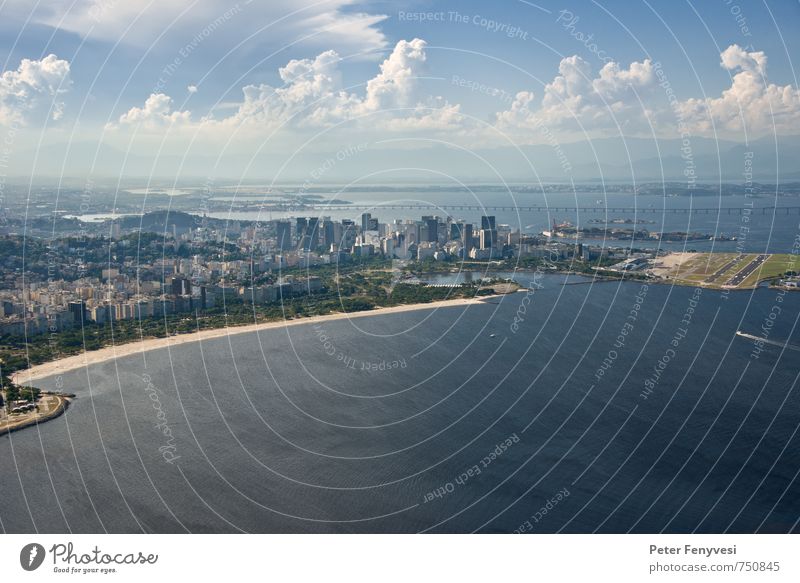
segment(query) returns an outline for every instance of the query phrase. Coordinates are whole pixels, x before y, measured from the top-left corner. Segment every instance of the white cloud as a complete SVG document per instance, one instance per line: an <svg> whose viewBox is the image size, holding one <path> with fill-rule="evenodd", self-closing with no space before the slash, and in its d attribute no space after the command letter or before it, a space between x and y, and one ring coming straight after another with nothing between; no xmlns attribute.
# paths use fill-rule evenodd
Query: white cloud
<svg viewBox="0 0 800 583"><path fill-rule="evenodd" d="M503 111L496 113L496 125L504 129L519 127L528 127L535 122L533 108L534 93L529 91L521 91L516 94L508 110Z"/></svg>
<svg viewBox="0 0 800 583"><path fill-rule="evenodd" d="M0 77L0 124L22 123L31 118L38 118L43 122L48 116L56 121L62 116L64 104L60 97L68 90L71 83L69 78L70 66L68 61L59 59L52 54L40 60L23 59L17 69L4 72Z"/></svg>
<svg viewBox="0 0 800 583"><path fill-rule="evenodd" d="M488 145L504 135L521 143L542 142L542 128L561 134L563 140L578 139L584 131L594 135L649 135L652 123L658 136L673 137L676 133L676 113L694 135L711 135L713 118L717 131L738 132L743 119L752 135L770 132L775 125L780 133L800 131L800 92L791 86L779 86L765 82L767 58L763 52L748 52L734 44L719 55L723 67L734 73L731 85L718 98L681 100L671 104L649 59L623 66L611 61L595 72L587 61L575 55L561 60L558 73L544 88L539 101L532 91L519 91L508 108L493 115L494 128L486 127L465 115L460 105L448 102L445 98L423 94L420 80L427 68L426 42L422 39L400 40L361 90L343 88L340 70L342 59L336 51L326 50L313 58L293 59L278 70L283 85L276 87L265 84L244 86L242 99L228 116L193 119L189 111L173 111L172 100L165 94L152 94L143 107L135 107L120 117L119 126L134 125L143 128L184 127L190 130L227 131L251 128L257 132L281 127L316 130L342 123L346 131L379 132L377 131L439 133L474 144Z"/></svg>
<svg viewBox="0 0 800 583"><path fill-rule="evenodd" d="M194 94L197 93L198 89L197 86L193 85L189 85L188 87L187 85L187 90L190 94Z"/></svg>
<svg viewBox="0 0 800 583"><path fill-rule="evenodd" d="M618 125L625 129L640 129L645 121L639 99L654 87L655 77L652 63L648 60L633 63L626 69L614 62L606 62L595 78L588 62L576 55L562 59L559 65L559 75L546 85L540 106L536 107L533 93L528 91L519 92L507 110L499 112L496 117L497 126L505 131L524 130L542 125L548 128L575 131L609 129L614 130Z"/></svg>
<svg viewBox="0 0 800 583"><path fill-rule="evenodd" d="M715 131L724 135L741 134L744 122L750 135L762 135L773 132L786 134L800 132L800 91L791 85L779 86L766 80L767 56L762 52L749 52L737 45L731 45L720 54L721 67L733 73L731 86L722 91L719 97L705 99L691 98L671 105L665 92L660 89L655 66L648 60L631 63L626 69L615 62L606 63L595 76L588 62L577 56L561 59L559 73L545 88L541 102L537 105L531 92L520 92L507 110L496 114L496 125L504 131L524 137L525 129L543 126L555 131L573 132L572 137L583 131L600 135L648 135L651 123L659 136L674 137L677 125L676 114L691 134L711 136Z"/></svg>
<svg viewBox="0 0 800 583"><path fill-rule="evenodd" d="M733 71L739 69L761 75L766 75L767 58L764 52L748 52L738 45L734 44L721 53L721 66L729 71Z"/></svg>
<svg viewBox="0 0 800 583"><path fill-rule="evenodd" d="M375 26L387 18L382 15L359 13L346 10L358 0L283 0L226 2L221 0L161 0L157 2L121 0L75 0L65 12L63 0L41 0L33 6L28 0L9 0L4 7L4 17L24 21L30 16L33 22L72 32L86 38L149 47L156 43L177 49L201 35L203 42L221 43L230 46L255 33L257 42L271 43L276 48L304 37L303 44L314 46L335 46L341 50L352 51L382 49L386 44L385 35Z"/></svg>
<svg viewBox="0 0 800 583"><path fill-rule="evenodd" d="M120 117L119 124L155 129L190 123L191 119L190 111L172 111L172 100L169 96L160 93L150 95L142 108L134 107Z"/></svg>
<svg viewBox="0 0 800 583"><path fill-rule="evenodd" d="M366 97L362 105L364 110L373 111L393 107L404 107L409 105L417 83L416 77L420 74L421 65L426 61L425 49L427 44L423 39L416 38L411 41L402 40L397 43L392 53L381 65L379 74L367 82Z"/></svg>
<svg viewBox="0 0 800 583"><path fill-rule="evenodd" d="M769 83L766 77L767 67L767 56L762 52L748 52L737 45L732 45L721 53L721 66L735 73L730 87L722 92L721 97L705 99L690 99L681 104L681 112L697 132L710 134L715 130L719 132L741 132L745 126L749 133L758 135L768 133L790 134L800 132L800 90L790 85L782 86Z"/></svg>
<svg viewBox="0 0 800 583"><path fill-rule="evenodd" d="M398 108L412 109L420 103L415 102L419 76L426 59L425 48L427 43L419 38L410 41L400 40L380 66L380 72L366 82L364 96L348 92L342 88L341 77L338 67L341 59L336 51L327 51L312 59L293 60L279 70L284 86L275 89L267 85L244 87L244 101L238 111L230 121L262 124L285 123L301 126L324 126L370 114L384 112L389 116L394 117L392 110Z"/></svg>
<svg viewBox="0 0 800 583"><path fill-rule="evenodd" d="M192 122L189 111L172 111L172 99L163 94L152 94L143 108L135 107L120 118L120 125L135 125L152 128L189 123L207 129L254 127L260 129L288 126L295 128L323 128L342 122L353 122L347 127L363 129L412 130L457 129L461 109L441 98L419 95L419 79L426 61L425 40L399 41L391 53L380 65L379 72L366 82L363 92L344 90L339 69L341 58L336 51L326 51L311 59L293 59L278 71L284 84L277 88L265 84L244 86L242 100L232 115L218 119L208 117Z"/></svg>
<svg viewBox="0 0 800 583"><path fill-rule="evenodd" d="M419 104L415 107L401 110L399 115L392 116L378 125L391 131L408 132L447 132L450 138L456 137L453 132L466 134L468 123L467 119L461 112L461 106L457 104L451 104L439 96L438 98L431 98L427 104Z"/></svg>

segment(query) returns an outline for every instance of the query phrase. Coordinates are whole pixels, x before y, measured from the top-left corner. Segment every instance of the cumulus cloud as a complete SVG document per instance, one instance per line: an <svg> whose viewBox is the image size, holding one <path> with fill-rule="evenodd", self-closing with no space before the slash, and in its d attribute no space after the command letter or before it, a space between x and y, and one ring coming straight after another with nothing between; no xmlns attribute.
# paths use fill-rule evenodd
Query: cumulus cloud
<svg viewBox="0 0 800 583"><path fill-rule="evenodd" d="M190 123L192 114L188 111L172 111L172 98L164 94L150 94L143 107L133 107L119 118L119 124L133 126L155 129Z"/></svg>
<svg viewBox="0 0 800 583"><path fill-rule="evenodd" d="M386 59L380 64L378 73L366 82L363 91L349 91L343 88L339 66L342 60L337 51L327 50L314 58L294 59L278 70L283 85L275 87L266 84L248 85L243 88L243 99L231 115L220 119L209 117L193 122L206 128L229 128L247 126L261 129L282 126L297 128L324 128L343 122L353 122L349 127L395 130L427 130L455 128L460 118L460 108L439 97L420 96L418 79L426 61L425 40L399 41ZM120 118L120 125L135 124L153 128L192 122L189 111L173 111L170 97L162 94L153 94L143 107L134 107Z"/></svg>
<svg viewBox="0 0 800 583"><path fill-rule="evenodd" d="M535 107L534 102L535 93L528 91L520 91L514 97L510 105L509 109L497 113L495 117L496 124L503 129L518 127L529 127L537 124L534 111Z"/></svg>
<svg viewBox="0 0 800 583"><path fill-rule="evenodd" d="M440 97L429 98L426 104L419 104L412 108L403 109L398 115L389 116L379 127L384 127L390 131L409 132L440 132L447 131L449 137L454 137L453 131L466 135L472 125L461 112L461 106L457 104L451 104Z"/></svg>
<svg viewBox="0 0 800 583"><path fill-rule="evenodd" d="M710 134L714 131L741 131L745 129L752 134L775 133L795 133L800 131L800 90L790 85L781 86L767 82L767 56L762 52L749 52L737 45L732 45L721 53L721 66L734 73L730 87L722 92L721 97L704 99L689 99L681 104L681 113L698 132Z"/></svg>
<svg viewBox="0 0 800 583"><path fill-rule="evenodd" d="M766 75L767 58L764 52L748 52L738 45L734 44L721 53L721 66L729 71L733 71L739 69L761 75Z"/></svg>
<svg viewBox="0 0 800 583"><path fill-rule="evenodd" d="M417 81L421 66L426 60L426 41L416 38L411 41L402 40L397 43L391 54L381 65L379 74L368 81L363 108L368 111L373 111L390 107L404 107L408 105Z"/></svg>
<svg viewBox="0 0 800 583"><path fill-rule="evenodd" d="M669 100L664 89L659 87L658 67L648 59L624 65L610 61L597 70L577 55L561 59L557 75L543 87L541 99L530 90L518 92L508 107L490 117L495 128L489 128L464 115L461 106L441 97L423 94L420 80L427 68L426 42L422 39L400 40L361 89L344 88L340 71L342 59L337 51L327 50L312 58L292 59L278 70L281 86L264 84L244 86L241 101L233 105L233 112L227 117L194 119L188 111L175 110L168 95L153 93L142 107L133 107L120 118L118 125L157 128L180 126L195 129L227 130L253 128L258 131L283 127L295 129L321 129L343 123L347 130L447 133L448 138L465 137L469 142L487 144L504 134L519 142L541 142L542 128L561 133L568 139L587 131L593 135L648 135L653 127L662 138L676 135L676 114L691 134L711 135L713 130L739 132L744 122L751 134L764 134L776 128L781 133L800 131L800 92L792 86L779 86L766 82L767 56L762 52L749 52L734 44L719 55L722 67L732 72L732 83L719 97L706 99Z"/></svg>
<svg viewBox="0 0 800 583"><path fill-rule="evenodd" d="M706 99L691 98L670 103L664 91L660 90L655 65L649 60L632 63L626 68L615 62L607 62L595 75L588 62L577 55L561 59L558 75L544 87L541 102L535 103L533 93L527 91L519 92L507 110L496 113L496 127L508 132L542 126L557 130L605 134L621 132L628 135L649 134L652 125L658 135L671 138L676 132L676 114L691 134L712 136L715 132L736 133L745 129L754 136L769 133L797 133L800 129L800 91L791 85L781 86L767 81L767 55L759 51L748 51L737 45L731 45L720 54L720 65L732 73L732 83L719 96Z"/></svg>
<svg viewBox="0 0 800 583"><path fill-rule="evenodd" d="M56 121L62 116L64 105L61 98L70 86L70 65L68 61L59 59L52 54L40 60L23 59L17 69L4 72L0 77L0 124L21 123L33 118L37 118L43 121L48 117Z"/></svg>
<svg viewBox="0 0 800 583"><path fill-rule="evenodd" d="M421 69L426 60L425 41L417 38L410 41L400 40L389 56L381 63L379 73L367 81L364 96L343 89L339 69L341 59L337 51L325 51L313 59L293 60L279 70L283 86L275 88L266 85L244 87L244 101L231 121L253 123L291 123L301 126L324 126L378 112L384 112L399 108L410 108L417 105L414 101Z"/></svg>
<svg viewBox="0 0 800 583"><path fill-rule="evenodd" d="M614 62L607 62L595 77L590 64L579 56L575 55L561 59L558 75L549 83L545 85L541 102L538 107L534 102L534 94L527 90L518 93L507 110L499 112L496 116L496 124L503 130L525 129L535 126L543 125L554 129L583 130L613 129L619 124L622 128L639 127L643 120L639 98L651 90L655 83L654 69L650 60L631 63L627 69Z"/></svg>
<svg viewBox="0 0 800 583"><path fill-rule="evenodd" d="M265 84L244 86L243 91L243 100L233 115L216 123L227 125L235 125L246 124L264 126L271 126L283 124L319 126L331 123L343 118L354 104L355 98L342 90L338 66L340 58L337 52L329 50L312 59L294 59L279 69L279 75L284 84L278 88Z"/></svg>

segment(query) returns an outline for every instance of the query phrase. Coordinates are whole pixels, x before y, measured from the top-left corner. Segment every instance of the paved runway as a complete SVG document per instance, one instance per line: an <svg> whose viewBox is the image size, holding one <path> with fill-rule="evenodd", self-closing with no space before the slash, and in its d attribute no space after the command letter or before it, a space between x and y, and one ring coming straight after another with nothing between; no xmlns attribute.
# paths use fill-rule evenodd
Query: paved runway
<svg viewBox="0 0 800 583"><path fill-rule="evenodd" d="M725 284L729 286L738 286L751 274L757 269L770 257L767 253L759 255L743 268Z"/></svg>

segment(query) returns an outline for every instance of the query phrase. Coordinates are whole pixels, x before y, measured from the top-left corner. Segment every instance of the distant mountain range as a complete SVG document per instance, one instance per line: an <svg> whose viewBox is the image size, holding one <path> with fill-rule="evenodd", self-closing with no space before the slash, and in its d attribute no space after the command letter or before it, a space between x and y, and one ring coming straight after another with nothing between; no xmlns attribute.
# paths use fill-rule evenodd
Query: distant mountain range
<svg viewBox="0 0 800 583"><path fill-rule="evenodd" d="M309 152L297 157L281 170L290 153L260 155L255 159L243 154L228 155L219 160L210 155L195 155L185 158L177 155L153 156L126 153L108 145L85 142L45 145L37 153L21 151L10 160L9 176L28 178L33 171L33 161L36 156L35 176L40 177L123 177L128 179L152 176L184 183L191 177L211 177L230 180L256 180L318 184L356 180L369 175L369 183L414 182L441 183L449 180L467 182L553 182L606 180L615 182L676 180L685 182L693 171L698 181L744 182L748 167L752 172L752 180L771 182L800 179L800 135L754 139L749 145L693 136L688 150L678 139L608 138L564 144L477 149L473 152L441 146L405 148L368 147L342 161L336 159L336 152Z"/></svg>

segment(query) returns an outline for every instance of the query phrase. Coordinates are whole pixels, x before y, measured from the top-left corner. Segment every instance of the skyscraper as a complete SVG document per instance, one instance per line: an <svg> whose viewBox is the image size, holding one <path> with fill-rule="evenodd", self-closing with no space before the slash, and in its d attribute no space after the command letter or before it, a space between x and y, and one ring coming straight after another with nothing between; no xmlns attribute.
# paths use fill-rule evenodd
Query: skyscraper
<svg viewBox="0 0 800 583"><path fill-rule="evenodd" d="M323 223L323 244L327 251L329 250L332 244L338 244L338 241L336 239L336 223L327 218Z"/></svg>
<svg viewBox="0 0 800 583"><path fill-rule="evenodd" d="M191 293L191 284L190 280L182 277L173 277L171 280L171 294L178 296L183 295L187 295Z"/></svg>
<svg viewBox="0 0 800 583"><path fill-rule="evenodd" d="M356 238L356 232L355 223L349 219L342 219L342 226L343 232L341 237L340 246L343 250L351 250L355 244Z"/></svg>
<svg viewBox="0 0 800 583"><path fill-rule="evenodd" d="M497 245L497 233L495 216L482 216L481 221L480 244L481 249L487 249Z"/></svg>
<svg viewBox="0 0 800 583"><path fill-rule="evenodd" d="M307 221L307 228L306 235L302 249L305 251L317 249L319 237L319 230L318 225L319 221L318 217L310 217Z"/></svg>
<svg viewBox="0 0 800 583"><path fill-rule="evenodd" d="M288 221L277 221L276 226L277 242L277 246L280 251L283 251L291 248L291 223Z"/></svg>
<svg viewBox="0 0 800 583"><path fill-rule="evenodd" d="M438 242L438 218L434 216L425 216L421 218L425 222L427 229L427 241L432 242Z"/></svg>
<svg viewBox="0 0 800 583"><path fill-rule="evenodd" d="M464 249L465 257L468 256L469 252L474 248L473 235L473 226L471 223L467 223L462 226L462 245Z"/></svg>
<svg viewBox="0 0 800 583"><path fill-rule="evenodd" d="M489 229L480 229L480 249L489 249L494 246L496 241L495 236L496 232Z"/></svg>
<svg viewBox="0 0 800 583"><path fill-rule="evenodd" d="M73 301L68 304L69 311L72 316L74 323L82 323L86 318L86 311L85 302L82 300L78 301Z"/></svg>
<svg viewBox="0 0 800 583"><path fill-rule="evenodd" d="M305 245L305 238L307 234L308 220L304 217L298 217L296 220L296 234L295 232L297 247L302 249Z"/></svg>

